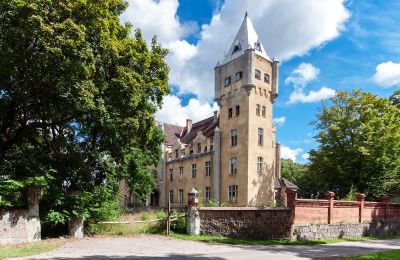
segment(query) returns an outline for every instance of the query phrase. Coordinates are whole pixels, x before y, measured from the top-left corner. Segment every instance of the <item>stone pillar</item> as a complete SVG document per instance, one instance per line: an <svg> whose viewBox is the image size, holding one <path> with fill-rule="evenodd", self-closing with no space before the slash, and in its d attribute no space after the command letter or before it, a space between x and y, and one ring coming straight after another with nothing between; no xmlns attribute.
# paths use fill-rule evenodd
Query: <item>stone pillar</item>
<svg viewBox="0 0 400 260"><path fill-rule="evenodd" d="M382 196L381 198L381 202L385 203L385 209L384 218L386 222L388 218L389 204L389 197L387 196Z"/></svg>
<svg viewBox="0 0 400 260"><path fill-rule="evenodd" d="M192 188L192 189L188 194L188 209L187 216L188 214L187 225L187 233L190 235L199 235L200 233L200 219L198 207L198 192L196 189Z"/></svg>
<svg viewBox="0 0 400 260"><path fill-rule="evenodd" d="M365 198L365 194L358 193L356 197L357 197L357 201L360 203L359 208L359 223L362 223L363 218L364 204Z"/></svg>
<svg viewBox="0 0 400 260"><path fill-rule="evenodd" d="M279 92L278 91L278 86L279 68L279 62L277 58L275 57L273 58L272 75L272 93L273 97L272 101L273 103L276 97L277 97Z"/></svg>
<svg viewBox="0 0 400 260"><path fill-rule="evenodd" d="M219 203L221 202L220 192L221 180L220 174L221 156L221 132L220 130L217 126L214 131L213 146L214 151L213 158L213 196L216 202Z"/></svg>
<svg viewBox="0 0 400 260"><path fill-rule="evenodd" d="M275 165L275 178L281 179L281 146L279 142L276 143L276 147L275 152L276 152Z"/></svg>
<svg viewBox="0 0 400 260"><path fill-rule="evenodd" d="M331 224L333 211L333 207L334 197L335 193L329 191L325 193L325 197L327 201L328 199L329 204L328 213L328 224Z"/></svg>
<svg viewBox="0 0 400 260"><path fill-rule="evenodd" d="M27 195L28 205L29 213L28 213L30 217L39 217L39 206L40 192L41 192L40 188L36 187L30 187L29 189L28 187Z"/></svg>

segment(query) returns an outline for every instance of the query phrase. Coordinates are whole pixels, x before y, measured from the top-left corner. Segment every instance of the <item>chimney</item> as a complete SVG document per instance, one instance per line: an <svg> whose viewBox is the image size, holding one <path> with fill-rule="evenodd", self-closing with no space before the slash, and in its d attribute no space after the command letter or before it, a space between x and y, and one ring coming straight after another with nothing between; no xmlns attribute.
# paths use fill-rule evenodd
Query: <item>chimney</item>
<svg viewBox="0 0 400 260"><path fill-rule="evenodd" d="M190 131L192 127L192 120L191 119L187 119L186 121L186 125L187 133L190 132Z"/></svg>
<svg viewBox="0 0 400 260"><path fill-rule="evenodd" d="M219 112L217 109L215 112L214 110L214 117L213 121L216 122L218 120Z"/></svg>

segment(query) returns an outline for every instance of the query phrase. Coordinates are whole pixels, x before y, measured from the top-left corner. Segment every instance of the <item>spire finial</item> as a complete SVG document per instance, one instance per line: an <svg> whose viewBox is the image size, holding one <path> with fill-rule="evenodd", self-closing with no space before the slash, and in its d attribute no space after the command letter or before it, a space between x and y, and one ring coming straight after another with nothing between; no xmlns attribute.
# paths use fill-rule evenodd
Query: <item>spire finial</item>
<svg viewBox="0 0 400 260"><path fill-rule="evenodd" d="M246 10L245 15L245 19L248 15L248 12Z"/></svg>

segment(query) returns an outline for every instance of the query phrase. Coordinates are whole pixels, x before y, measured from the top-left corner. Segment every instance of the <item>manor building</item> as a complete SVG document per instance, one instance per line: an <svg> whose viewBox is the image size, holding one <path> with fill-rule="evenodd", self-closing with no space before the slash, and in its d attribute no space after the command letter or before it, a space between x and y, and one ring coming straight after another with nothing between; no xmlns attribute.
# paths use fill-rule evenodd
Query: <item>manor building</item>
<svg viewBox="0 0 400 260"><path fill-rule="evenodd" d="M272 112L273 104L278 95L278 60L269 58L256 32L250 19L246 13L239 30L224 58L215 65L215 100L220 107L220 111L215 111L213 116L194 123L189 119L185 120L187 125L183 127L166 123L159 123L166 137L166 142L162 145L163 155L156 170L158 186L145 205L167 207L169 201L174 205L187 205L187 194L193 188L198 190L202 201L205 205L210 201L227 204L233 206L272 206L276 199L280 200L285 188L293 184L280 177L280 145L274 142L276 129L273 123L273 116ZM126 194L121 202L121 206L145 206L136 200L127 187L121 182L122 193Z"/></svg>
<svg viewBox="0 0 400 260"><path fill-rule="evenodd" d="M157 169L159 184L158 194L152 196L152 203L167 207L168 200L173 204L187 205L187 194L193 187L197 189L203 202L211 200L235 206L268 206L274 204L274 185L280 173L279 145L275 143L275 135L276 129L273 123L272 112L273 103L278 95L278 60L269 58L256 32L250 19L246 13L239 30L224 58L215 67L215 100L221 109L211 117L194 123L188 118L185 127L178 126L165 123L161 125L167 139L163 147L164 155Z"/></svg>

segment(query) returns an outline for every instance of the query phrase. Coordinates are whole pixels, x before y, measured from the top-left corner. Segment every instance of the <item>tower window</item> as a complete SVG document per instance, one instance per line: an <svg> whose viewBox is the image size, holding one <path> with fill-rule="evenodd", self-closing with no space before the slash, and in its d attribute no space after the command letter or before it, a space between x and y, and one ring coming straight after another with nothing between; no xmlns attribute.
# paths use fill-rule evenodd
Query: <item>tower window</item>
<svg viewBox="0 0 400 260"><path fill-rule="evenodd" d="M256 115L259 116L260 116L260 106L258 103L256 106Z"/></svg>
<svg viewBox="0 0 400 260"><path fill-rule="evenodd" d="M230 186L229 187L228 193L229 201L230 202L237 202L238 198L238 186L236 185L232 185Z"/></svg>
<svg viewBox="0 0 400 260"><path fill-rule="evenodd" d="M172 183L173 179L173 169L169 169L170 176L170 180Z"/></svg>
<svg viewBox="0 0 400 260"><path fill-rule="evenodd" d="M255 73L255 78L257 79L261 79L261 74L260 70L257 70L256 68Z"/></svg>
<svg viewBox="0 0 400 260"><path fill-rule="evenodd" d="M232 147L237 145L237 130L235 129L231 131L231 145Z"/></svg>
<svg viewBox="0 0 400 260"><path fill-rule="evenodd" d="M227 77L226 79L225 77L224 84L225 87L230 85L231 83L231 77Z"/></svg>
<svg viewBox="0 0 400 260"><path fill-rule="evenodd" d="M265 73L264 76L264 82L269 83L270 83L270 78L269 74Z"/></svg>
<svg viewBox="0 0 400 260"><path fill-rule="evenodd" d="M263 128L258 128L258 145L262 146L263 144Z"/></svg>
<svg viewBox="0 0 400 260"><path fill-rule="evenodd" d="M238 80L242 79L243 74L242 71L240 71L236 73L235 76L235 81L240 81Z"/></svg>
<svg viewBox="0 0 400 260"><path fill-rule="evenodd" d="M257 173L261 173L259 174L263 173L263 157L257 157Z"/></svg>
<svg viewBox="0 0 400 260"><path fill-rule="evenodd" d="M239 116L240 112L240 106L236 106L236 116Z"/></svg>
<svg viewBox="0 0 400 260"><path fill-rule="evenodd" d="M262 116L265 117L266 117L266 107L264 106L262 106Z"/></svg>
<svg viewBox="0 0 400 260"><path fill-rule="evenodd" d="M237 173L237 159L235 158L230 158L230 174L232 175L236 175Z"/></svg>
<svg viewBox="0 0 400 260"><path fill-rule="evenodd" d="M232 111L232 108L229 108L228 113L228 118L232 118L232 113L233 115Z"/></svg>
<svg viewBox="0 0 400 260"><path fill-rule="evenodd" d="M197 165L196 164L192 164L192 178L196 178L197 174Z"/></svg>

